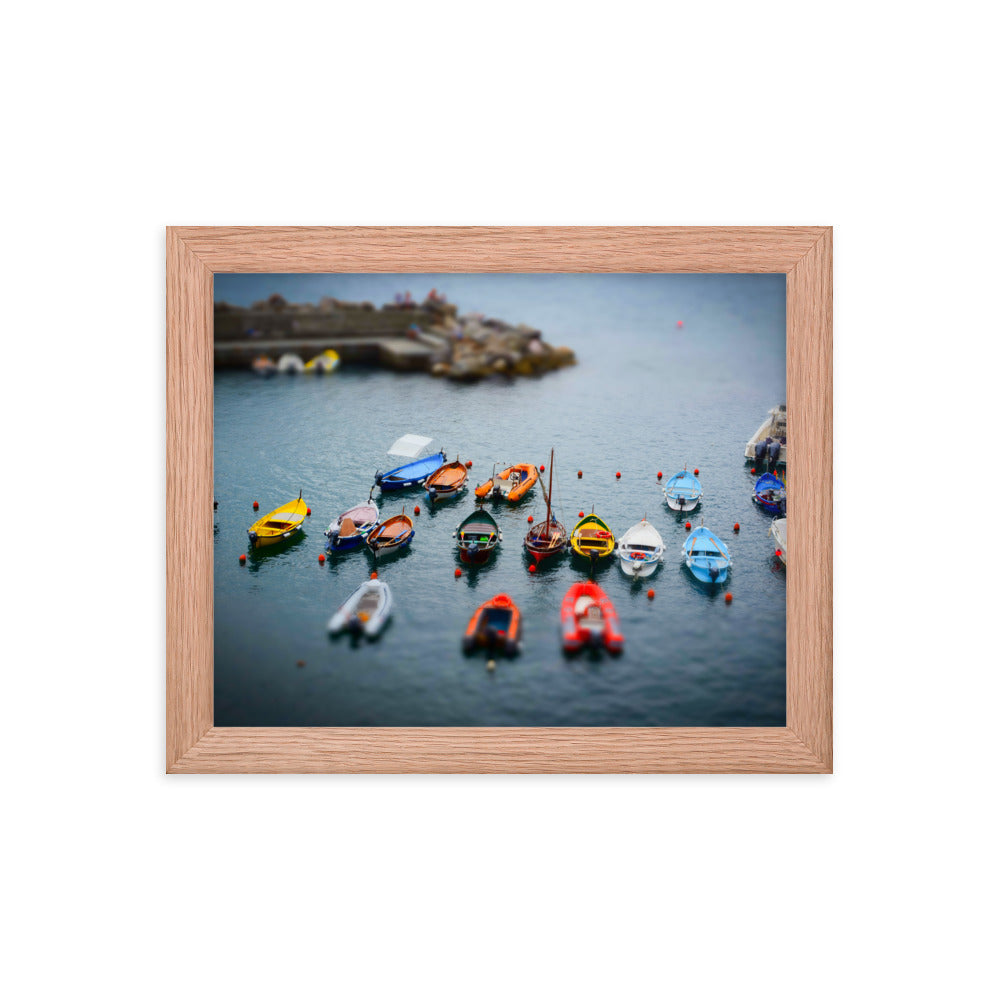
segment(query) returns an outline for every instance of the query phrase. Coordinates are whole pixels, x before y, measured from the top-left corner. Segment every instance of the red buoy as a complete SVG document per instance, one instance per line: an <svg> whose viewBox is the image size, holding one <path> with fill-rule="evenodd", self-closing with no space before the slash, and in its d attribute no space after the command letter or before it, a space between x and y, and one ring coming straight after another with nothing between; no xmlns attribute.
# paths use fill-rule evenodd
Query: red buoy
<svg viewBox="0 0 1000 1000"><path fill-rule="evenodd" d="M755 475L756 471L755 467L751 467L750 472Z"/></svg>
<svg viewBox="0 0 1000 1000"><path fill-rule="evenodd" d="M239 563L243 566L246 562L246 558L247 558L245 554L241 554L239 557Z"/></svg>
<svg viewBox="0 0 1000 1000"><path fill-rule="evenodd" d="M577 472L578 478L582 478L582 470L578 470L578 474Z"/></svg>
<svg viewBox="0 0 1000 1000"><path fill-rule="evenodd" d="M378 575L377 571L373 571L370 575L370 579L377 579Z"/></svg>
<svg viewBox="0 0 1000 1000"><path fill-rule="evenodd" d="M535 564L531 564L528 568L529 573L535 574L536 570L536 566Z"/></svg>
<svg viewBox="0 0 1000 1000"><path fill-rule="evenodd" d="M696 468L694 470L694 474L696 477L699 473L699 470L700 469Z"/></svg>
<svg viewBox="0 0 1000 1000"><path fill-rule="evenodd" d="M685 530L690 531L691 529L691 523L692 522L688 521L685 524Z"/></svg>
<svg viewBox="0 0 1000 1000"><path fill-rule="evenodd" d="M542 465L538 468L540 468L540 472L544 473L545 469L545 467L546 466Z"/></svg>
<svg viewBox="0 0 1000 1000"><path fill-rule="evenodd" d="M419 516L420 512L420 508L418 505L414 507L414 514Z"/></svg>
<svg viewBox="0 0 1000 1000"><path fill-rule="evenodd" d="M461 569L457 567L456 567L454 571L454 576L457 578L461 577L462 573Z"/></svg>
<svg viewBox="0 0 1000 1000"><path fill-rule="evenodd" d="M325 563L325 555L321 552L318 557L318 562L321 564Z"/></svg>
<svg viewBox="0 0 1000 1000"><path fill-rule="evenodd" d="M733 597L732 592L727 592L725 595L725 602L728 604L732 603Z"/></svg>
<svg viewBox="0 0 1000 1000"><path fill-rule="evenodd" d="M663 474L662 471L658 471L657 475L657 479L662 479Z"/></svg>
<svg viewBox="0 0 1000 1000"><path fill-rule="evenodd" d="M655 595L655 591L653 589L649 589L647 593L647 597L650 601L651 600L653 599Z"/></svg>
<svg viewBox="0 0 1000 1000"><path fill-rule="evenodd" d="M616 473L616 478L619 479L621 478L621 472L619 471L617 472Z"/></svg>
<svg viewBox="0 0 1000 1000"><path fill-rule="evenodd" d="M534 520L532 515L527 516L527 521L529 524L533 523L533 519Z"/></svg>
<svg viewBox="0 0 1000 1000"><path fill-rule="evenodd" d="M466 462L466 467L467 469L471 469L473 464L471 460L470 460Z"/></svg>
<svg viewBox="0 0 1000 1000"><path fill-rule="evenodd" d="M734 524L733 531L738 534L740 530L740 526L738 522Z"/></svg>
<svg viewBox="0 0 1000 1000"><path fill-rule="evenodd" d="M782 554L782 550L778 549L776 551L776 556L778 556L780 558Z"/></svg>
<svg viewBox="0 0 1000 1000"><path fill-rule="evenodd" d="M581 518L584 516L584 512L582 511L580 511L578 516Z"/></svg>
<svg viewBox="0 0 1000 1000"><path fill-rule="evenodd" d="M307 516L311 516L311 508L307 507L307 511L306 512Z"/></svg>
<svg viewBox="0 0 1000 1000"><path fill-rule="evenodd" d="M296 662L296 666L300 668L305 666L306 665L304 660L297 660Z"/></svg>
<svg viewBox="0 0 1000 1000"><path fill-rule="evenodd" d="M683 321L679 320L676 323L676 327L679 329L683 328Z"/></svg>
<svg viewBox="0 0 1000 1000"><path fill-rule="evenodd" d="M254 511L259 509L259 504L256 500L254 501L253 502L253 507Z"/></svg>

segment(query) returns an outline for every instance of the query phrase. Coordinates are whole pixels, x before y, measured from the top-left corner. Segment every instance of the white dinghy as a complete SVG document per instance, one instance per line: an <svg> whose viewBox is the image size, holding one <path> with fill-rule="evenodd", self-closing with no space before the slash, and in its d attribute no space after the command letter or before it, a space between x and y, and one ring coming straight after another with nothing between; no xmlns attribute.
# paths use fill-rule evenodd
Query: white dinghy
<svg viewBox="0 0 1000 1000"><path fill-rule="evenodd" d="M645 519L629 528L619 540L618 551L621 569L626 576L637 578L649 577L655 571L663 555L663 541L658 531Z"/></svg>
<svg viewBox="0 0 1000 1000"><path fill-rule="evenodd" d="M374 639L382 629L390 616L392 603L391 592L387 584L378 579L364 581L337 610L330 619L328 625L328 631L335 634L347 629Z"/></svg>
<svg viewBox="0 0 1000 1000"><path fill-rule="evenodd" d="M787 518L783 517L781 518L776 518L772 521L769 532L774 541L775 549L775 554L782 563L787 566Z"/></svg>

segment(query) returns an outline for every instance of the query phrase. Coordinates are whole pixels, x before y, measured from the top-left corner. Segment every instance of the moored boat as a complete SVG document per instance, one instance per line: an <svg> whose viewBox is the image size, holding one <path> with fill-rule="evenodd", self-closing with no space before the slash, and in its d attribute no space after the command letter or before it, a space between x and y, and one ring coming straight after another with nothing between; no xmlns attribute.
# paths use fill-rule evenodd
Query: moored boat
<svg viewBox="0 0 1000 1000"><path fill-rule="evenodd" d="M782 517L773 519L769 531L769 533L774 541L775 549L775 554L782 564L787 565L787 518Z"/></svg>
<svg viewBox="0 0 1000 1000"><path fill-rule="evenodd" d="M463 652L469 653L479 645L491 649L501 649L508 655L513 656L519 651L521 635L521 619L519 609L508 595L500 593L478 607L471 617L462 641Z"/></svg>
<svg viewBox="0 0 1000 1000"><path fill-rule="evenodd" d="M363 634L370 638L375 637L385 625L391 613L392 601L391 592L387 584L379 580L365 580L333 614L328 623L328 632L337 633L346 629Z"/></svg>
<svg viewBox="0 0 1000 1000"><path fill-rule="evenodd" d="M609 526L592 511L589 515L585 515L574 527L569 536L570 545L574 553L593 562L610 555L615 550L615 537Z"/></svg>
<svg viewBox="0 0 1000 1000"><path fill-rule="evenodd" d="M502 532L494 518L483 510L476 510L462 521L452 536L457 538L460 560L468 564L481 564L487 561L495 548L502 539Z"/></svg>
<svg viewBox="0 0 1000 1000"><path fill-rule="evenodd" d="M765 473L757 479L752 496L753 501L767 511L773 513L784 513L786 504L786 487L784 482L776 476L770 473Z"/></svg>
<svg viewBox="0 0 1000 1000"><path fill-rule="evenodd" d="M728 547L712 532L702 525L694 529L685 541L682 550L686 565L697 580L710 584L721 584L726 581L731 563Z"/></svg>
<svg viewBox="0 0 1000 1000"><path fill-rule="evenodd" d="M366 540L368 546L376 558L380 555L401 549L409 545L415 533L413 523L410 517L406 516L404 509L404 513L389 518L373 529L368 535Z"/></svg>
<svg viewBox="0 0 1000 1000"><path fill-rule="evenodd" d="M251 369L254 374L264 377L274 376L278 370L276 363L269 356L261 355L254 359L251 365Z"/></svg>
<svg viewBox="0 0 1000 1000"><path fill-rule="evenodd" d="M489 498L498 499L505 499L512 504L518 502L528 493L538 480L538 468L531 464L524 463L505 468L500 473L494 473L487 482L476 487L475 492L477 499L484 500Z"/></svg>
<svg viewBox="0 0 1000 1000"><path fill-rule="evenodd" d="M442 466L447 458L443 451L417 458L417 457L433 439L411 434L407 434L397 440L389 450L388 454L392 456L409 457L415 460L384 473L376 471L374 479L375 483L383 491L406 489L422 484L430 474Z"/></svg>
<svg viewBox="0 0 1000 1000"><path fill-rule="evenodd" d="M574 652L586 646L597 647L603 644L609 651L617 653L623 649L624 639L617 614L611 601L602 589L592 581L585 581L571 585L564 597L561 608L562 638L563 649L567 652Z"/></svg>
<svg viewBox="0 0 1000 1000"><path fill-rule="evenodd" d="M265 515L248 528L248 536L251 549L258 549L274 545L291 538L302 530L304 520L308 509L300 494L299 498L287 503Z"/></svg>
<svg viewBox="0 0 1000 1000"><path fill-rule="evenodd" d="M327 349L304 364L304 373L315 374L330 374L338 368L340 364L340 356L335 350Z"/></svg>
<svg viewBox="0 0 1000 1000"><path fill-rule="evenodd" d="M785 403L771 409L766 419L747 443L744 454L746 460L753 461L759 466L767 465L773 468L780 464L787 464L787 409Z"/></svg>
<svg viewBox="0 0 1000 1000"><path fill-rule="evenodd" d="M537 564L545 559L565 551L568 544L568 534L564 526L557 520L552 517L551 502L551 493L554 458L554 448L550 455L549 469L550 475L548 492L543 482L540 483L546 503L546 520L531 527L524 539L524 546Z"/></svg>
<svg viewBox="0 0 1000 1000"><path fill-rule="evenodd" d="M456 461L442 465L427 477L424 484L427 491L427 500L432 503L456 496L465 486L468 475L468 471L463 463L456 458Z"/></svg>
<svg viewBox="0 0 1000 1000"><path fill-rule="evenodd" d="M277 366L278 373L297 374L302 373L306 368L301 358L294 354L290 353L285 353L278 359Z"/></svg>
<svg viewBox="0 0 1000 1000"><path fill-rule="evenodd" d="M377 525L379 520L379 509L369 496L369 500L352 508L340 515L335 522L331 523L324 533L328 540L326 548L333 553L353 550L363 546L368 535Z"/></svg>
<svg viewBox="0 0 1000 1000"><path fill-rule="evenodd" d="M702 485L695 475L685 469L671 477L663 488L666 503L670 509L677 511L692 511L698 506L702 497Z"/></svg>
<svg viewBox="0 0 1000 1000"><path fill-rule="evenodd" d="M626 576L637 578L649 577L655 571L662 557L664 548L662 536L645 518L627 530L617 543L621 569Z"/></svg>

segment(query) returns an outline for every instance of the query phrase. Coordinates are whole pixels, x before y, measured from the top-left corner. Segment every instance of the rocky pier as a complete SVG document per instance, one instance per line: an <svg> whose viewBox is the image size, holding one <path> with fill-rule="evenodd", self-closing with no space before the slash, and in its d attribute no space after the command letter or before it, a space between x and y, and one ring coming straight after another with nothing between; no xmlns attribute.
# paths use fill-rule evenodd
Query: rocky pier
<svg viewBox="0 0 1000 1000"><path fill-rule="evenodd" d="M536 376L576 363L570 348L548 345L540 331L524 324L514 325L478 314L460 315L456 306L434 291L420 304L403 296L379 308L368 302L354 303L326 297L316 304L291 304L277 294L246 309L221 302L215 304L214 364L217 369L250 367L255 358L267 356L275 360L283 354L296 354L305 362L327 348L337 351L344 365L359 364L380 366L399 371L418 371L462 381L473 381L492 376Z"/></svg>

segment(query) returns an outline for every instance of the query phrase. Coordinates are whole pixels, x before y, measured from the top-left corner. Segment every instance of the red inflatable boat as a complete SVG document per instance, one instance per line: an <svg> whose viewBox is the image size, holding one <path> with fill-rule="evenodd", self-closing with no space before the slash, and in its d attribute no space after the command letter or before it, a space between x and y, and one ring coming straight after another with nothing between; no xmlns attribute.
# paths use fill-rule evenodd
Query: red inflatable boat
<svg viewBox="0 0 1000 1000"><path fill-rule="evenodd" d="M624 641L617 614L610 600L600 587L591 580L571 585L563 600L561 610L563 649L568 652L576 651L586 646L604 646L613 653L621 652Z"/></svg>

